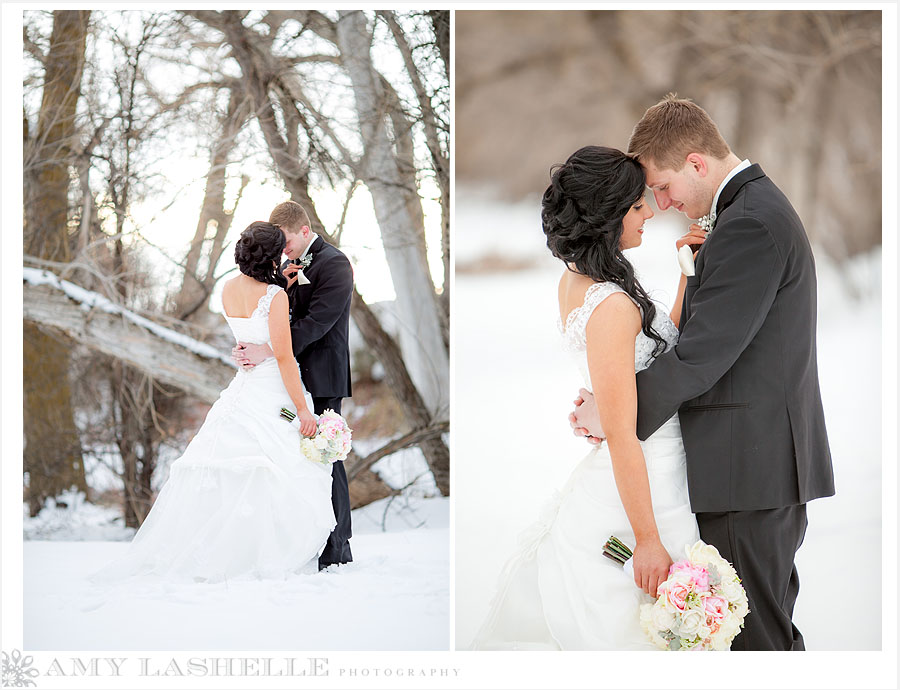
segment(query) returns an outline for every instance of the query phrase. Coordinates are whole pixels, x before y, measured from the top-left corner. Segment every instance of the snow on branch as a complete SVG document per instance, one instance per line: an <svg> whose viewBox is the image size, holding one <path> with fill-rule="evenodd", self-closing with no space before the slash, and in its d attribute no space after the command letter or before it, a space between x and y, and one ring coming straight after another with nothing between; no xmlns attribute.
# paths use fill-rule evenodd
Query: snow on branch
<svg viewBox="0 0 900 690"><path fill-rule="evenodd" d="M230 358L212 346L154 322L115 303L104 296L61 279L48 271L27 267L23 269L24 290L24 318L41 326L62 332L75 341L124 361L160 381L176 387L205 401L213 402L234 374L235 367Z"/></svg>

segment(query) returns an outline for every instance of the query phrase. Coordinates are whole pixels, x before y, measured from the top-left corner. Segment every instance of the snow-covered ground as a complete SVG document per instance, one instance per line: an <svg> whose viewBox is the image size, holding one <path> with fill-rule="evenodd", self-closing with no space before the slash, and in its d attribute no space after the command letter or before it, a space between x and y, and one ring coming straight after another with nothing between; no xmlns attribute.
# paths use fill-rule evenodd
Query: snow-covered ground
<svg viewBox="0 0 900 690"><path fill-rule="evenodd" d="M384 499L352 512L354 563L314 575L299 575L285 580L245 581L214 585L201 584L130 587L103 591L89 585L86 576L127 549L127 541L90 541L131 538L113 510L89 505L70 495L68 508L49 507L35 518L25 520L24 567L24 649L37 650L446 650L449 646L449 499L408 496Z"/></svg>
<svg viewBox="0 0 900 690"><path fill-rule="evenodd" d="M517 535L534 520L553 488L559 488L589 447L571 435L566 418L581 381L569 358L562 353L557 329L556 286L563 267L545 248L537 204L501 205L457 189L455 234L458 262L462 263L490 254L535 258L534 269L501 273L456 273L454 289L453 345L454 349L455 647L466 649L483 619L501 567L514 546ZM881 650L882 567L881 326L880 250L840 271L820 253L816 258L819 283L819 372L835 472L836 496L812 502L808 507L809 528L796 560L801 582L794 618L810 650ZM673 243L687 225L678 215L659 214L647 223L643 246L628 253L642 281L656 299L670 306L679 277ZM853 567L835 566L845 562L850 550Z"/></svg>

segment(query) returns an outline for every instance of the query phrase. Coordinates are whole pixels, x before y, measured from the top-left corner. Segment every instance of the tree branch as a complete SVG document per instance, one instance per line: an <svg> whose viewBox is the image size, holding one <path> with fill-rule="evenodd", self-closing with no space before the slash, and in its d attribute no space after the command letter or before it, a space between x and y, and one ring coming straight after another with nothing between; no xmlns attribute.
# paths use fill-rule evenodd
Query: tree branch
<svg viewBox="0 0 900 690"><path fill-rule="evenodd" d="M437 437L449 430L449 421L442 421L426 427L421 427L387 443L380 448L355 462L347 468L347 476L349 482L360 473L368 469L379 460L410 446L418 445L424 441Z"/></svg>

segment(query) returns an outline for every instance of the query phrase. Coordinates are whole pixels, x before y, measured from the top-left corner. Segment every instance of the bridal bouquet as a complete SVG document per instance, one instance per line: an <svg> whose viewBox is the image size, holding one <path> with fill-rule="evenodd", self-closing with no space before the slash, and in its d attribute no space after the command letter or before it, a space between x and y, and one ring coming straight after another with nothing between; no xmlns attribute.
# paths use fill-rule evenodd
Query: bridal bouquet
<svg viewBox="0 0 900 690"><path fill-rule="evenodd" d="M302 437L300 444L301 452L307 459L326 465L345 460L351 448L351 441L352 431L343 417L329 408L317 419L317 433L312 437ZM279 415L299 428L296 420L296 414L283 406Z"/></svg>
<svg viewBox="0 0 900 690"><path fill-rule="evenodd" d="M667 580L659 586L656 602L641 605L640 617L641 625L653 643L665 651L714 651L727 650L743 626L744 619L749 610L747 595L735 570L719 553L716 548L698 540L694 545L685 547L686 559L671 564ZM631 550L612 536L604 547L604 555L625 564L631 556Z"/></svg>

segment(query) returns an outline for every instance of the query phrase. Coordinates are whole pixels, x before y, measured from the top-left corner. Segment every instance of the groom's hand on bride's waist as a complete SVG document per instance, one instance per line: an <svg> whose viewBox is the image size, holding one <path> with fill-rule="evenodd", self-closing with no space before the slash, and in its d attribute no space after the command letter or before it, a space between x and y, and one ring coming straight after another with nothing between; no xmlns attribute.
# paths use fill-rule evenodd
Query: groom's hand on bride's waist
<svg viewBox="0 0 900 690"><path fill-rule="evenodd" d="M583 388L579 392L579 397L574 400L575 408L568 418L574 434L579 437L585 437L592 445L599 445L606 439L592 393Z"/></svg>
<svg viewBox="0 0 900 690"><path fill-rule="evenodd" d="M232 358L238 367L247 370L251 369L274 354L268 344L239 343L232 350Z"/></svg>

